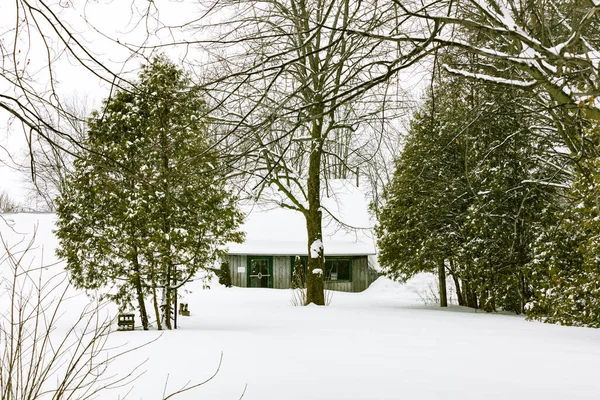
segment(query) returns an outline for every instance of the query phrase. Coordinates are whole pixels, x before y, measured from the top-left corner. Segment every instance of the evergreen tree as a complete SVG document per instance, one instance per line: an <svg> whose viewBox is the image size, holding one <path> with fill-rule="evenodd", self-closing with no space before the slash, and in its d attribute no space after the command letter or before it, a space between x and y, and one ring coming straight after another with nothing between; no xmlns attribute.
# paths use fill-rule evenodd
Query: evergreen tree
<svg viewBox="0 0 600 400"><path fill-rule="evenodd" d="M600 159L596 157L582 161L585 165L573 170L574 178L564 200L556 207L548 211L546 217L550 222L541 229L534 246L535 255L529 266L533 291L533 295L526 307L528 318L566 325L586 326L600 328L600 207L598 200L600 193L600 176L592 171L597 171L600 166ZM596 149L600 149L600 129L596 127L586 134Z"/></svg>
<svg viewBox="0 0 600 400"><path fill-rule="evenodd" d="M219 283L224 286L227 287L232 287L231 271L230 267L229 262L225 260L221 264L218 274Z"/></svg>
<svg viewBox="0 0 600 400"><path fill-rule="evenodd" d="M438 270L440 274L440 281L445 280L445 262L453 253L458 244L458 227L468 199L465 181L461 179L464 162L464 154L453 127L459 121L445 120L439 117L437 109L446 109L452 106L452 99L460 100L460 93L456 91L443 98L431 96L426 100L423 107L414 116L403 151L397 160L393 179L385 189L383 196L385 204L379 211L379 223L376 228L379 248L379 260L387 275L396 280L404 281L420 272ZM451 91L456 90L455 86L446 88Z"/></svg>
<svg viewBox="0 0 600 400"><path fill-rule="evenodd" d="M144 300L148 295L152 295L158 327L171 328L171 308L177 291L198 269L211 266L226 242L242 240L241 234L235 231L241 220L241 213L236 209L235 199L225 185L225 178L212 142L207 119L202 117L205 104L200 90L192 85L189 77L180 69L163 57L158 57L143 67L135 87L118 92L104 102L101 111L94 113L89 121L88 137L83 146L89 151L75 162L74 171L58 201L57 216L58 255L66 259L71 281L78 287L93 290L99 289L122 308L129 307L135 301L139 309L144 329L148 329L148 316Z"/></svg>
<svg viewBox="0 0 600 400"><path fill-rule="evenodd" d="M465 82L445 75L434 84L427 100L412 122L405 147L396 164L396 172L384 195L386 203L380 213L380 220L377 228L380 262L392 278L404 280L421 271L449 270L457 287L459 303L491 311L498 308L521 312L530 294L525 267L531 258L531 245L535 238L536 221L539 215L555 198L556 188L546 182L555 171L537 159L551 157L552 139L537 135L532 126L539 125L540 116L526 111L533 98L517 90L507 90L489 84Z"/></svg>

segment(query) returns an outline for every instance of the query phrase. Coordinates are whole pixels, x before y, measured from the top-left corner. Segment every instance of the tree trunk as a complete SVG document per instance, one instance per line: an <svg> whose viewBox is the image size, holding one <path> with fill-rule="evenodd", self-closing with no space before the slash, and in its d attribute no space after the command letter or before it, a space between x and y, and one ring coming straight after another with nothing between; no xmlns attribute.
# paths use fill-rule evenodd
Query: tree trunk
<svg viewBox="0 0 600 400"><path fill-rule="evenodd" d="M174 266L171 250L171 242L170 238L171 230L170 221L171 213L171 209L169 205L170 197L170 185L171 179L169 163L171 151L171 145L165 129L162 129L159 138L162 164L160 178L162 182L161 186L164 194L161 199L162 227L166 240L162 249L161 259L164 272L164 286L162 307L164 307L163 312L163 321L165 328L169 330L173 329L171 321L172 291L171 287L174 277L173 264ZM162 126L168 126L164 122Z"/></svg>
<svg viewBox="0 0 600 400"><path fill-rule="evenodd" d="M460 280L458 278L455 274L451 274L456 288L457 297L459 306L465 306L465 302L460 284Z"/></svg>
<svg viewBox="0 0 600 400"><path fill-rule="evenodd" d="M305 214L307 227L308 243L308 256L306 280L306 304L313 303L317 305L325 305L324 286L325 261L322 234L322 216L320 198L320 188L321 164L322 150L319 138L321 130L320 122L313 122L313 142L309 162L309 172L307 183L308 209Z"/></svg>
<svg viewBox="0 0 600 400"><path fill-rule="evenodd" d="M493 300L491 295L490 294L490 289L486 286L481 292L478 297L479 297L479 307L483 309L484 311L489 312L493 312L492 300Z"/></svg>
<svg viewBox="0 0 600 400"><path fill-rule="evenodd" d="M147 311L145 306L145 302L141 279L141 269L139 263L137 251L132 260L133 262L134 275L133 278L138 304L142 326L144 330L148 330L148 316Z"/></svg>
<svg viewBox="0 0 600 400"><path fill-rule="evenodd" d="M446 282L445 263L443 258L438 265L439 288L440 307L448 307L447 296Z"/></svg>
<svg viewBox="0 0 600 400"><path fill-rule="evenodd" d="M480 305L480 301L475 290L471 289L470 290L470 295L472 298L472 302L473 306L472 307L476 309L479 309Z"/></svg>
<svg viewBox="0 0 600 400"><path fill-rule="evenodd" d="M154 285L152 289L153 293L153 302L156 319L157 324L157 328L158 330L162 330L162 326L161 319L160 309L157 297L156 289L156 285Z"/></svg>
<svg viewBox="0 0 600 400"><path fill-rule="evenodd" d="M163 322L166 329L170 330L172 329L171 318L171 291L170 287L171 281L171 267L169 264L167 267L167 274L165 280L164 290L163 297Z"/></svg>
<svg viewBox="0 0 600 400"><path fill-rule="evenodd" d="M474 290L472 289L470 284L468 280L463 282L464 294L464 298L465 296L467 306L476 309L478 308L478 304L477 297Z"/></svg>
<svg viewBox="0 0 600 400"><path fill-rule="evenodd" d="M173 292L173 320L174 324L173 325L174 329L177 329L178 313L178 308L177 310L178 305L177 298L177 289L174 289ZM174 285L177 285L177 282L175 281Z"/></svg>
<svg viewBox="0 0 600 400"><path fill-rule="evenodd" d="M458 302L459 306L465 306L465 298L464 298L462 290L458 276L454 267L454 261L451 259L449 260L450 264L450 270L455 286Z"/></svg>
<svg viewBox="0 0 600 400"><path fill-rule="evenodd" d="M308 245L308 268L306 276L306 305L313 303L317 305L325 305L324 290L324 274L325 270L321 230L321 211L316 211L317 217L307 217ZM314 251L318 246L318 253L314 255ZM313 258L313 255L318 256Z"/></svg>
<svg viewBox="0 0 600 400"><path fill-rule="evenodd" d="M525 277L522 270L519 271L520 285L520 310L521 311L516 314L521 314L525 313L525 305L527 300L526 285Z"/></svg>

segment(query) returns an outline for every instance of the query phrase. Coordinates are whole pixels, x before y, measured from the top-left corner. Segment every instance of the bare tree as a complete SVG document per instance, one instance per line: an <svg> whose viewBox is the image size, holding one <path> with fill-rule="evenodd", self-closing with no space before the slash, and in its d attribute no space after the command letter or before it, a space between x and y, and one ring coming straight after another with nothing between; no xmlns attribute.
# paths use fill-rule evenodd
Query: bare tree
<svg viewBox="0 0 600 400"><path fill-rule="evenodd" d="M13 199L10 196L6 191L1 191L0 194L0 213L8 213L17 212L21 211L22 207Z"/></svg>
<svg viewBox="0 0 600 400"><path fill-rule="evenodd" d="M60 85L68 80L86 80L81 87L104 85L108 93L117 88L132 88L124 84L127 75L122 73L127 61L136 56L125 47L113 42L116 47L125 50L121 62L111 60L107 54L102 54L107 48L95 48L90 44L96 39L102 39L103 34L90 25L81 31L73 26L84 26L89 17L85 15L86 0L79 1L51 2L44 0L19 0L3 4L0 19L0 113L1 128L12 142L22 141L28 152L27 170L40 192L53 191L57 183L48 171L69 165L68 158L86 154L81 142L81 111L86 111L68 100L74 94L65 92ZM152 9L152 3L132 7L137 0L132 0L131 14L141 18ZM76 72L76 76L69 76L65 70ZM45 198L49 208L53 207L49 198Z"/></svg>
<svg viewBox="0 0 600 400"><path fill-rule="evenodd" d="M105 397L112 393L125 390L143 374L142 363L135 365L128 371L113 372L110 367L117 359L145 347L158 340L161 336L137 346L126 348L107 344L114 324L103 302L94 300L80 307L73 307L72 300L83 295L75 296L64 271L57 274L52 272L56 265L47 265L40 260L40 266L35 266L33 254L36 249L36 229L28 241L22 240L13 244L4 235L0 234L1 247L0 262L0 304L2 308L0 315L0 400L67 399L87 399ZM166 400L196 389L213 380L220 370L223 359L222 355L212 376L200 382L190 382L172 391L167 391L168 375L166 379L162 398ZM63 321L67 317L75 322Z"/></svg>
<svg viewBox="0 0 600 400"><path fill-rule="evenodd" d="M390 129L387 118L397 111L398 92L387 90L394 74L415 62L423 54L416 52L396 58L390 62L381 61L398 54L398 47L386 45L386 41L348 34L350 29L373 31L385 29L396 16L394 6L384 7L376 2L305 0L228 1L212 4L211 13L235 17L203 27L219 33L214 41L198 42L220 56L213 60L224 73L204 84L215 105L217 120L225 127L221 143L228 148L237 171L246 176L255 196L260 197L269 185L279 191L277 205L301 212L306 219L308 252L307 303L324 304L323 286L324 254L322 230L323 211L321 198L326 179L354 174L357 166L370 159L365 153L369 144Z"/></svg>
<svg viewBox="0 0 600 400"><path fill-rule="evenodd" d="M598 66L598 59L600 52L600 4L591 0L487 0L453 0L418 2L391 0L401 11L405 18L405 23L420 24L424 29L419 33L397 36L387 35L388 40L399 43L423 43L466 51L472 55L469 63L457 66L445 65L449 72L469 78L485 80L499 84L539 90L541 100L552 114L564 143L574 155L581 154L585 147L586 138L582 134L581 123L586 120L600 120L600 106L596 99L600 92L600 70ZM363 31L358 34L373 36L370 32Z"/></svg>
<svg viewBox="0 0 600 400"><path fill-rule="evenodd" d="M105 313L103 303L93 302L82 308L76 323L66 329L59 324L67 306L70 288L66 281L66 273L45 277L44 272L49 266L30 267L30 258L35 240L35 233L22 249L22 242L10 245L1 234L3 253L0 259L2 286L3 311L0 315L0 399L4 400L40 398L46 396L53 399L91 398L103 391L129 384L139 375L138 368L120 377L104 376L105 371L114 360L129 351L112 354L105 348L111 329L111 318Z"/></svg>
<svg viewBox="0 0 600 400"><path fill-rule="evenodd" d="M89 115L87 96L73 98L65 103L65 109L69 112L55 124L62 132L67 132L72 140L68 140L55 132L48 132L47 136L52 140L50 142L38 136L32 137L25 155L25 162L23 166L24 177L28 183L28 191L29 197L32 201L34 210L52 212L56 210L55 197L63 191L67 176L72 172L73 162L81 150L78 145L85 143L87 125L86 121Z"/></svg>
<svg viewBox="0 0 600 400"><path fill-rule="evenodd" d="M420 27L408 25L399 5L393 2L346 0L283 0L245 1L231 0L212 3L200 20L188 21L177 26L165 26L155 2L146 3L135 13L147 32L138 44L114 38L114 43L133 54L151 53L157 49L202 47L202 59L208 59L219 68L219 75L205 74L212 66L202 62L197 73L208 95L213 97L214 119L221 124L223 135L219 144L233 149L231 163L241 174L250 175L254 194L260 195L265 187L272 185L283 195L278 201L280 205L302 212L306 219L309 259L308 302L324 304L323 288L324 252L322 244L322 219L321 194L326 178L345 177L363 164L371 161L383 142L379 137L394 128L393 120L398 93L389 91L401 71L414 66L430 52L437 28L421 40L394 40L407 35L399 29L407 25L409 32L424 32ZM81 148L81 142L56 121L71 116L55 88L56 79L55 62L65 54L78 66L99 80L112 84L120 84L119 76L91 50L81 36L62 20L60 7L42 0L19 0L12 5L16 22L10 34L4 34L0 51L6 61L0 71L1 84L11 89L0 98L0 105L23 129L49 143L51 159L54 150L79 154L60 141L65 140L76 148ZM45 48L46 59L35 74L30 65L28 53ZM157 44L149 38L164 37L168 34L167 40ZM38 164L31 162L33 176Z"/></svg>

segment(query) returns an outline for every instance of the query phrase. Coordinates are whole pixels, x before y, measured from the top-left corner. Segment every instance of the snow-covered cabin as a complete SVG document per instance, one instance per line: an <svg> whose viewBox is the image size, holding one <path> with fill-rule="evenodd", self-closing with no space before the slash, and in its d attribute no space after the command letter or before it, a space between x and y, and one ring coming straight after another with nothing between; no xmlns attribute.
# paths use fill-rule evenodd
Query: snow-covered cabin
<svg viewBox="0 0 600 400"><path fill-rule="evenodd" d="M303 263L307 262L308 248L305 217L299 212L278 206L281 200L274 200L242 206L247 216L241 230L246 233L246 241L241 244L231 243L228 247L228 257L233 285L243 287L290 288L295 257L300 256ZM323 222L323 242L326 262L324 274L327 289L348 292L359 292L365 290L378 276L369 261L376 253L373 233L368 211L368 205L362 191L349 180L329 180L322 196Z"/></svg>

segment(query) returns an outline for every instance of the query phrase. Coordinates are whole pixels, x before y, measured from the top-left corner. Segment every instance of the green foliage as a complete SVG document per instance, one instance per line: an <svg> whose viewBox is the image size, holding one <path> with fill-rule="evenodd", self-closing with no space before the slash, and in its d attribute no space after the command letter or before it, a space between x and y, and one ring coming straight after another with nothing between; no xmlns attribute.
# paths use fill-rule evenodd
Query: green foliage
<svg viewBox="0 0 600 400"><path fill-rule="evenodd" d="M562 176L538 159L551 157L552 135L541 136L531 127L542 124L540 115L524 112L533 102L532 98L515 89L509 91L489 84L466 82L445 75L437 81L420 111L414 115L403 152L396 161L396 171L384 194L385 204L381 211L377 229L380 263L389 277L403 281L422 271L433 271L442 259L449 261L449 272L463 285L465 304L491 311L499 308L521 312L529 293L525 280L525 267L531 258L531 245L534 240L539 216L555 199L556 187L537 183Z"/></svg>
<svg viewBox="0 0 600 400"><path fill-rule="evenodd" d="M443 121L435 115L433 99L429 99L420 111L415 114L402 154L397 160L393 179L385 189L383 197L385 205L379 212L379 224L376 228L379 247L379 260L382 266L386 267L386 275L403 282L418 272L434 270L438 264L438 260L451 250L456 233L454 228L455 218L465 206L461 196L465 191L464 183L460 179L462 150L448 121ZM436 105L441 108L449 107L449 103Z"/></svg>
<svg viewBox="0 0 600 400"><path fill-rule="evenodd" d="M540 233L534 246L535 256L530 265L532 286L535 293L525 309L529 318L565 325L600 327L600 206L598 202L600 194L600 158L584 160L581 168L576 171L574 180L564 202L551 214L553 224L548 224ZM592 142L597 143L600 138L598 128L589 135Z"/></svg>
<svg viewBox="0 0 600 400"><path fill-rule="evenodd" d="M157 57L150 64L143 67L135 86L118 92L104 102L101 111L94 112L89 121L88 138L83 145L88 151L75 162L75 169L57 203L59 247L57 253L66 260L72 282L78 287L92 290L99 289L123 308L130 307L135 297L141 309L145 295L152 293L157 305L156 288L162 292L161 306L168 305L174 295L174 290L202 268L210 267L221 254L221 249L226 242L242 240L242 235L235 231L242 218L236 207L235 198L226 187L224 174L213 146L208 119L203 116L205 105L201 91L192 85L188 75L163 57Z"/></svg>
<svg viewBox="0 0 600 400"><path fill-rule="evenodd" d="M231 271L230 267L229 262L225 260L221 264L218 274L219 283L225 286L226 287L232 287Z"/></svg>

